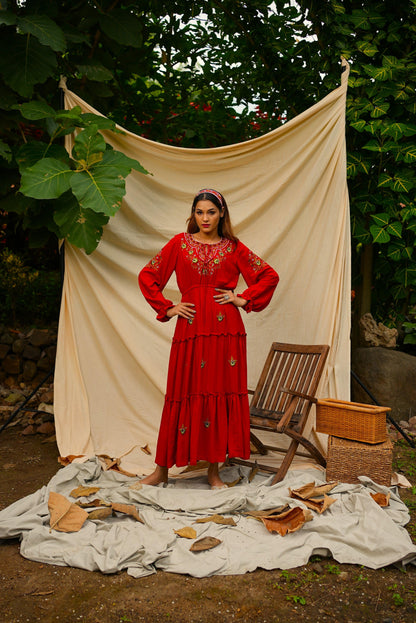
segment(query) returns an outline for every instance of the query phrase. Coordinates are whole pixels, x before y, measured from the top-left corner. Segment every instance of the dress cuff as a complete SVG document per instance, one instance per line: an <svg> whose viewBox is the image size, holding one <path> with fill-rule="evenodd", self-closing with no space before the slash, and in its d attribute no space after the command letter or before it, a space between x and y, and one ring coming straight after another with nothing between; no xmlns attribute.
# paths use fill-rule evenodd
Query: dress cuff
<svg viewBox="0 0 416 623"><path fill-rule="evenodd" d="M163 306L159 311L157 315L156 319L162 322L166 322L170 320L170 317L167 316L167 312L170 308L174 307L174 305L172 301L166 301L166 305Z"/></svg>
<svg viewBox="0 0 416 623"><path fill-rule="evenodd" d="M251 299L243 293L235 295L246 300L247 301L245 305L241 308L247 313L251 312L253 309L253 303Z"/></svg>

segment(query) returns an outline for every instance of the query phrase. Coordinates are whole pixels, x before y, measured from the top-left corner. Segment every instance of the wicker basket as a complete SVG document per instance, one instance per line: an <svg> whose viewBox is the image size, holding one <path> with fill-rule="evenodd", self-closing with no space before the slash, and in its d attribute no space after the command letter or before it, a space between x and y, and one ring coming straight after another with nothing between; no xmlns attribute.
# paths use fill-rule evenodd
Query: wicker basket
<svg viewBox="0 0 416 623"><path fill-rule="evenodd" d="M329 436L328 441L328 449L326 473L326 478L328 482L334 480L349 483L359 483L358 476L367 476L379 484L387 486L391 485L392 466L393 448L390 439L383 443L375 445L370 445L337 437Z"/></svg>
<svg viewBox="0 0 416 623"><path fill-rule="evenodd" d="M316 431L351 440L374 444L383 442L387 439L386 420L386 412L391 410L387 407L356 403L332 399L318 400L316 410Z"/></svg>

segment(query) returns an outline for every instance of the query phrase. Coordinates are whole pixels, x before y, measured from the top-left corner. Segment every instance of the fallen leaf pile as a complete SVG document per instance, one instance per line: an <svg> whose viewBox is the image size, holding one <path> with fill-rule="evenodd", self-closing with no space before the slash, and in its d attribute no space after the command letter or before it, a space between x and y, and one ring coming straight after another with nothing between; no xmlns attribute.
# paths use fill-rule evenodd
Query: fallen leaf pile
<svg viewBox="0 0 416 623"><path fill-rule="evenodd" d="M50 530L54 529L63 532L75 532L81 529L86 519L95 520L103 520L113 515L118 512L132 517L138 521L144 523L139 514L137 508L133 505L117 503L108 503L98 498L84 503L78 501L73 503L62 495L55 492L51 492L48 501L48 507L50 515ZM71 491L71 497L86 497L96 493L101 489L98 487L86 487L82 485ZM84 508L95 508L88 513Z"/></svg>
<svg viewBox="0 0 416 623"><path fill-rule="evenodd" d="M307 508L295 507L291 508L287 505L276 508L258 511L251 511L244 514L261 521L269 532L276 532L282 536L296 531L313 518L310 508L321 514L337 500L326 495L338 484L334 482L318 486L311 482L295 490L288 489L291 498L302 502ZM109 503L98 498L85 502L78 501L73 503L62 495L52 491L49 496L48 505L50 516L50 529L66 532L72 532L79 531L87 519L94 520L103 520L118 513L125 514L144 524L137 509L133 504ZM189 550L195 552L208 550L219 545L221 540L208 536L195 541ZM198 524L211 522L217 524L227 526L237 526L233 518L217 514L206 517L198 518L194 523ZM76 498L92 496L99 491L101 487L89 487L81 485L71 491L71 497ZM197 533L194 528L187 526L174 531L179 537L193 539L197 538ZM390 495L378 494L370 494L380 506L388 506ZM107 460L107 469L113 469L117 461L101 455L101 460ZM89 513L85 508L93 508Z"/></svg>
<svg viewBox="0 0 416 623"><path fill-rule="evenodd" d="M309 483L295 490L289 489L290 497L299 501L309 508L321 514L331 505L337 500L328 496L327 493L333 489L337 484L336 481L315 487L315 483Z"/></svg>
<svg viewBox="0 0 416 623"><path fill-rule="evenodd" d="M300 507L295 507L291 508L287 505L276 508L254 511L250 511L245 514L254 518L263 523L269 532L276 532L283 536L289 533L297 531L307 522L313 520L313 516L309 508L321 514L332 504L337 500L331 498L326 494L336 486L336 481L319 486L315 486L315 483L309 483L295 490L288 489L291 498L302 502L309 509L304 509Z"/></svg>
<svg viewBox="0 0 416 623"><path fill-rule="evenodd" d="M261 520L269 532L277 532L282 536L297 531L307 522L312 520L313 516L310 510L299 508L301 507L295 507L276 515L260 516Z"/></svg>

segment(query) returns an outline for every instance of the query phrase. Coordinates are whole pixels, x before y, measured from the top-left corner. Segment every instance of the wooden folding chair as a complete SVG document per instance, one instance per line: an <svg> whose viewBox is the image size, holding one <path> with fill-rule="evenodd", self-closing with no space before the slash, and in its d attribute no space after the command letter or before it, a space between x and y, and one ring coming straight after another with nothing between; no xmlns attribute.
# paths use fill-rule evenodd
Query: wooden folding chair
<svg viewBox="0 0 416 623"><path fill-rule="evenodd" d="M250 429L269 431L289 436L291 440L288 448L266 445L251 431L251 442L262 456L266 456L269 450L276 450L286 453L280 468L261 463L233 458L230 462L248 465L257 465L260 469L276 473L273 484L280 481L284 478L295 455L311 457L325 468L326 460L319 450L307 439L303 435L312 404L317 402L315 396L329 350L328 345L296 345L275 342L273 343L254 393L250 405ZM298 452L298 445L302 445L306 452Z"/></svg>

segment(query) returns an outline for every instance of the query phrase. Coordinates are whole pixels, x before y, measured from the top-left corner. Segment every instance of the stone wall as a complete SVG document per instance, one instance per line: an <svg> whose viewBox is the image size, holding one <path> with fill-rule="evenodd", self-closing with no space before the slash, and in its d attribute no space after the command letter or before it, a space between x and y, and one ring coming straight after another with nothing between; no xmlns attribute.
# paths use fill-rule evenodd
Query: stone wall
<svg viewBox="0 0 416 623"><path fill-rule="evenodd" d="M24 333L0 325L0 383L14 381L18 384L22 383L29 384L36 384L42 380L54 365L56 353L57 329L32 329Z"/></svg>

